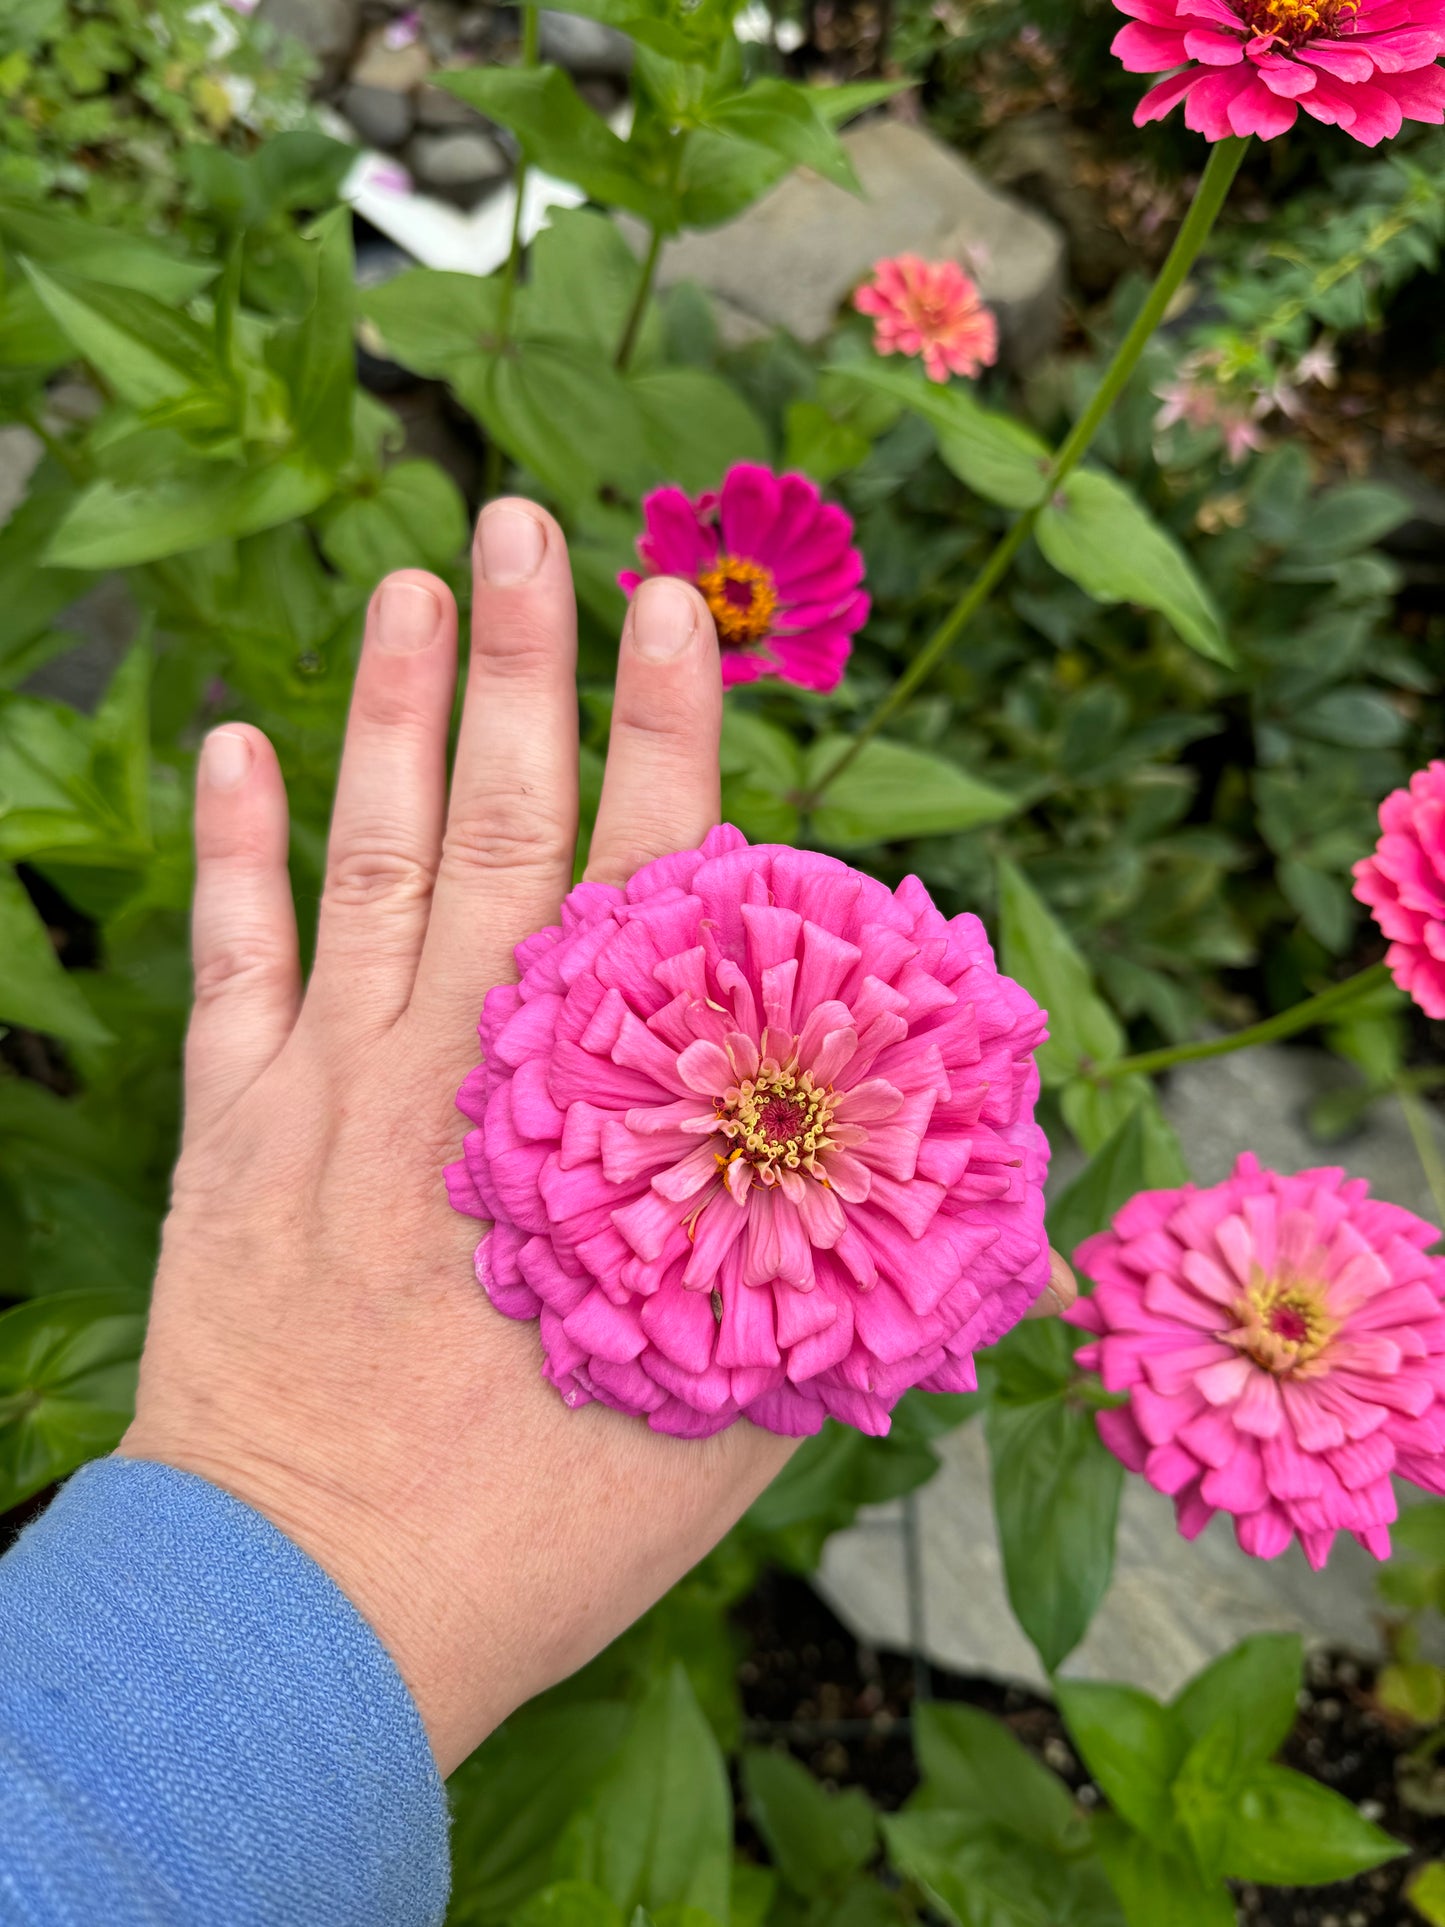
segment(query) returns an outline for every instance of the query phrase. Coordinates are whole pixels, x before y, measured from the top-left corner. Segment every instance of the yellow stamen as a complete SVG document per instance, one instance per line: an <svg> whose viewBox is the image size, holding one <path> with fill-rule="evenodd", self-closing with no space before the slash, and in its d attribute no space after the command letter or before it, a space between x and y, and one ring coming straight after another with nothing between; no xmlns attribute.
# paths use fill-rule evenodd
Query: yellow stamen
<svg viewBox="0 0 1445 1927"><path fill-rule="evenodd" d="M713 566L698 573L697 583L714 617L721 645L737 647L761 641L767 634L779 599L771 572L757 563L721 554Z"/></svg>

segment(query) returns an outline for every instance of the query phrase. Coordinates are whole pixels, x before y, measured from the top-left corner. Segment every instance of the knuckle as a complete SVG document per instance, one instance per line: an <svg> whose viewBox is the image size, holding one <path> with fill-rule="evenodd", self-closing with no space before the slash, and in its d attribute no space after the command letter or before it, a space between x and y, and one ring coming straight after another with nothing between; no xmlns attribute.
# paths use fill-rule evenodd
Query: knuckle
<svg viewBox="0 0 1445 1927"><path fill-rule="evenodd" d="M514 871L553 871L565 862L574 838L555 815L538 808L534 800L523 793L515 796L490 798L447 826L443 849L443 867L453 871L509 872Z"/></svg>
<svg viewBox="0 0 1445 1927"><path fill-rule="evenodd" d="M414 851L378 842L368 842L331 854L323 894L323 907L363 908L380 904L407 905L428 899L434 883L434 872Z"/></svg>
<svg viewBox="0 0 1445 1927"><path fill-rule="evenodd" d="M473 674L487 678L525 681L547 679L556 672L561 661L561 652L555 626L539 611L514 610L502 621L488 622L476 640L473 651Z"/></svg>
<svg viewBox="0 0 1445 1927"><path fill-rule="evenodd" d="M195 1005L201 1009L219 999L246 990L272 990L286 972L285 958L274 943L259 935L237 933L197 955L193 967L193 996Z"/></svg>

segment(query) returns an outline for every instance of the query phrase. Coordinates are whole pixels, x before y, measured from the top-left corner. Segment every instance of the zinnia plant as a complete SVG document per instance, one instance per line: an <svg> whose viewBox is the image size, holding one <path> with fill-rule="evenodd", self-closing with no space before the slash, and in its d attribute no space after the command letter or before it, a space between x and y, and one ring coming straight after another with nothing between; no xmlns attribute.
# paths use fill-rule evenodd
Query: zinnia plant
<svg viewBox="0 0 1445 1927"><path fill-rule="evenodd" d="M678 487L662 487L643 500L644 530L636 545L644 572L623 571L618 583L630 597L645 575L675 575L697 584L716 620L724 686L772 676L825 693L839 683L851 651L852 637L868 617L869 598L862 588L864 561L853 541L853 520L837 505L823 502L818 487L801 473L778 474L758 464L738 463L727 472L718 491L691 498Z"/></svg>
<svg viewBox="0 0 1445 1927"><path fill-rule="evenodd" d="M926 262L914 254L906 253L876 262L872 279L854 292L854 309L875 319L873 347L881 355L899 354L921 358L929 380L945 383L951 373L973 380L998 358L998 334L995 318L980 298L976 285L955 261Z"/></svg>
<svg viewBox="0 0 1445 1927"><path fill-rule="evenodd" d="M1212 141L1254 134L1268 140L1292 128L1300 108L1321 122L1337 125L1368 147L1398 133L1404 120L1440 123L1445 117L1445 73L1435 63L1445 47L1445 4L1440 0L1114 0L1120 11L1133 17L1112 44L1128 71L1154 74L1180 67L1143 96L1134 117L1138 126L1162 117L1183 100L1186 124Z"/></svg>
<svg viewBox="0 0 1445 1927"><path fill-rule="evenodd" d="M583 883L566 898L561 922L518 947L519 983L491 990L479 1023L485 1062L466 1079L457 1102L475 1126L446 1178L454 1206L493 1223L476 1250L477 1275L495 1306L511 1318L540 1320L545 1375L570 1405L598 1399L669 1433L702 1437L742 1417L785 1435L812 1434L830 1414L874 1435L888 1431L890 1409L910 1386L953 1392L976 1386L973 1351L1008 1330L1040 1292L1049 1274L1042 1191L1048 1148L1033 1116L1045 1015L1019 986L999 973L977 917L945 919L912 876L894 890L830 857L748 842L725 825L696 850L652 862L624 888Z"/></svg>
<svg viewBox="0 0 1445 1927"><path fill-rule="evenodd" d="M1077 1252L1077 1263L1098 1287L1065 1315L1094 1337L1075 1356L1128 1402L1096 1416L1100 1435L1122 1463L1174 1498L1181 1533L1194 1538L1217 1510L1233 1515L1239 1544L1249 1553L1272 1559L1298 1537L1312 1566L1323 1566L1337 1530L1349 1530L1376 1558L1387 1558L1396 1506L1391 1474L1445 1493L1445 1260L1425 1255L1439 1232L1406 1210L1369 1197L1367 1184L1328 1168L1281 1177L1245 1153L1225 1184L1141 1193Z"/></svg>
<svg viewBox="0 0 1445 1927"><path fill-rule="evenodd" d="M1445 1018L1445 763L1437 761L1412 776L1408 788L1394 791L1382 803L1379 815L1382 833L1373 854L1354 865L1354 895L1368 906L1383 934L1391 940L1385 961L1397 985L1431 1018Z"/></svg>

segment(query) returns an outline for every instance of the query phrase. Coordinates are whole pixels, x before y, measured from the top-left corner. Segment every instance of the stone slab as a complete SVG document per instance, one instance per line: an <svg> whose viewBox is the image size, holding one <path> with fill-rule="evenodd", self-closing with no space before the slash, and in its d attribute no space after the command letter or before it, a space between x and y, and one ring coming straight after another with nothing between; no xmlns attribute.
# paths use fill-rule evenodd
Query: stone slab
<svg viewBox="0 0 1445 1927"><path fill-rule="evenodd" d="M1061 312L1064 248L1060 233L1049 220L988 184L961 156L916 127L877 118L842 136L864 192L860 199L805 169L794 174L737 219L717 229L684 236L664 247L659 268L660 284L696 281L758 326L783 326L803 343L814 344L828 333L842 304L879 258L908 250L934 259L952 257L968 268L999 317L1003 358L1015 367L1030 368L1055 345Z"/></svg>

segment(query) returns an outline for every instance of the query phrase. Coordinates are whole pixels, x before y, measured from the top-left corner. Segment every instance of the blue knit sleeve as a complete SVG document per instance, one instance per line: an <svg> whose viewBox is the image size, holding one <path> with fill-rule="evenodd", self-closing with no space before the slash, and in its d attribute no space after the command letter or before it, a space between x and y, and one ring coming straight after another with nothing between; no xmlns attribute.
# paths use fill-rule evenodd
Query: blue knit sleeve
<svg viewBox="0 0 1445 1927"><path fill-rule="evenodd" d="M442 1921L448 1885L445 1797L414 1702L376 1635L322 1570L263 1517L210 1483L161 1465L111 1458L82 1469L0 1562L0 1921L34 1927L424 1927Z"/></svg>

